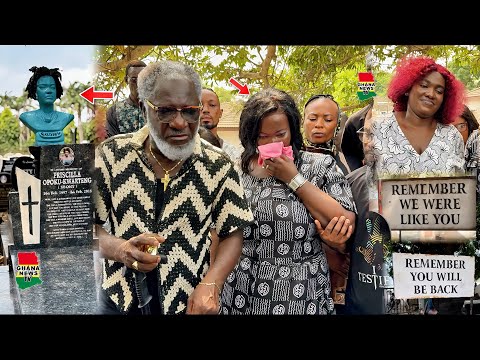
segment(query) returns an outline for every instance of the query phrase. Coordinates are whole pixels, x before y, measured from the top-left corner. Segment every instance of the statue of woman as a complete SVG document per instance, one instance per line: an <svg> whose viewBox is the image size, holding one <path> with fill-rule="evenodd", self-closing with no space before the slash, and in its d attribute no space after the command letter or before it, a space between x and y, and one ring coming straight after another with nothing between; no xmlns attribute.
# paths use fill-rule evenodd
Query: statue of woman
<svg viewBox="0 0 480 360"><path fill-rule="evenodd" d="M34 146L64 144L64 136L63 129L74 119L74 115L67 113L54 110L54 102L61 97L63 93L63 89L61 85L61 75L57 68L35 67L28 69L34 73L29 80L26 89L28 93L28 97L38 101L41 109L25 112L20 115L20 119L35 135L35 141Z"/></svg>

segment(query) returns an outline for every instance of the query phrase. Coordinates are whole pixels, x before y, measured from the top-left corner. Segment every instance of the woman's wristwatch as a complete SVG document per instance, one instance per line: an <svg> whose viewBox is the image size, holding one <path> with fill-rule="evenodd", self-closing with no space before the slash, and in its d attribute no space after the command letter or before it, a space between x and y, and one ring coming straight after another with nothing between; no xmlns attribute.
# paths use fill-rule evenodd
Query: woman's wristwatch
<svg viewBox="0 0 480 360"><path fill-rule="evenodd" d="M299 173L296 174L288 184L288 185L294 192L303 185L304 185L307 180Z"/></svg>

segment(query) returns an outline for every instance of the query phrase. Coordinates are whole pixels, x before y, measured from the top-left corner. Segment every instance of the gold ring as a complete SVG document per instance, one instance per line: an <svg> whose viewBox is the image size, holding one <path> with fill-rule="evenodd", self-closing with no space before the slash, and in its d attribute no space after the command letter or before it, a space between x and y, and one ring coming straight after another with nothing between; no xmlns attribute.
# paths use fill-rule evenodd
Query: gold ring
<svg viewBox="0 0 480 360"><path fill-rule="evenodd" d="M265 167L265 168L267 171L269 167L268 163Z"/></svg>
<svg viewBox="0 0 480 360"><path fill-rule="evenodd" d="M147 246L146 252L152 255L157 255L158 251L158 247L154 246Z"/></svg>
<svg viewBox="0 0 480 360"><path fill-rule="evenodd" d="M138 262L136 261L134 261L131 266L136 270L138 270Z"/></svg>

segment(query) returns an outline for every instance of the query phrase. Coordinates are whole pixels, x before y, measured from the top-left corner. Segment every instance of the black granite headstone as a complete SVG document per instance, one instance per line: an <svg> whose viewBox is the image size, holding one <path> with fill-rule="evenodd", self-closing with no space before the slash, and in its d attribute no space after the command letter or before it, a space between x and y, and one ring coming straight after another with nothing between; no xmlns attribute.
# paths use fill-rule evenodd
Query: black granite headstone
<svg viewBox="0 0 480 360"><path fill-rule="evenodd" d="M13 157L8 159L5 159L1 162L2 164L0 171L0 212L8 211L8 203L9 205L8 197L8 193L13 189L12 182L11 173L14 162L18 157Z"/></svg>
<svg viewBox="0 0 480 360"><path fill-rule="evenodd" d="M10 205L9 213L11 220L14 246L10 251L14 275L17 282L14 286L19 303L19 312L23 314L94 314L96 310L97 292L93 247L93 198L94 144L69 144L37 147L39 151L37 172L33 178L23 173L18 176L19 180L18 184L20 191L11 191L9 195ZM27 287L21 287L19 282L26 281L19 255L26 252L34 252L38 261L40 281ZM29 233L29 221L32 225L39 222L38 237ZM40 215L33 218L24 215L36 212ZM38 243L24 244L32 239Z"/></svg>
<svg viewBox="0 0 480 360"><path fill-rule="evenodd" d="M2 168L1 166L0 172L4 173L5 172L10 174L11 173L14 162L17 158L18 157L12 157L8 159L4 159L2 163Z"/></svg>
<svg viewBox="0 0 480 360"><path fill-rule="evenodd" d="M11 177L10 172L0 172L0 212L7 211L8 211L8 195L11 190L12 190Z"/></svg>
<svg viewBox="0 0 480 360"><path fill-rule="evenodd" d="M83 245L93 245L93 199L92 195L94 162L94 144L70 144L68 145L53 145L41 147L39 180L41 180L41 212L40 225L41 242L45 247Z"/></svg>
<svg viewBox="0 0 480 360"><path fill-rule="evenodd" d="M40 196L32 190L19 205L19 193L15 191L10 192L9 197L10 214L12 218L12 225L15 247L29 249L41 247L93 246L93 198L92 194L94 163L94 144L69 144L67 145L52 145L39 147L39 171L36 175L40 182ZM40 206L40 216L39 243L33 244L27 244L24 240L25 225L21 225L21 207L29 210L29 221L35 226L30 214L36 206ZM28 164L33 164L33 158L28 158L32 161Z"/></svg>
<svg viewBox="0 0 480 360"><path fill-rule="evenodd" d="M18 191L10 191L8 195L9 197L9 214L10 214L12 230L14 246L20 248L26 248L33 247L30 245L25 245L23 241L22 227L21 223L20 202L19 195Z"/></svg>

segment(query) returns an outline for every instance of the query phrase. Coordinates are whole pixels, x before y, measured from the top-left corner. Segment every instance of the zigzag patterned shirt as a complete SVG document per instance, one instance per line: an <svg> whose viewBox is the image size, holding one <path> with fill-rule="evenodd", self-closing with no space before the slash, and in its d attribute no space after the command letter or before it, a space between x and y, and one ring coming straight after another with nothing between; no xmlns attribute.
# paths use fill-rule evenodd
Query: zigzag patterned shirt
<svg viewBox="0 0 480 360"><path fill-rule="evenodd" d="M214 225L220 237L225 237L237 229L245 227L253 221L253 216L245 199L244 190L231 160L220 150L200 141L200 136L196 136L194 153L184 162L176 175L172 177L166 190L160 216L155 220L156 196L156 181L155 174L144 152L143 145L149 134L148 127L144 126L139 132L118 135L108 139L98 146L96 150L97 186L95 190L96 210L96 223L103 224L110 218L112 235L126 240L145 232L158 233L167 240L159 247L160 253L167 256L167 263L158 265L159 293L162 311L166 314L185 313L188 297L207 272L209 265L210 227ZM133 275L122 275L122 269L124 264L106 259L103 264L103 288L122 313L128 313L134 301L135 288Z"/></svg>

